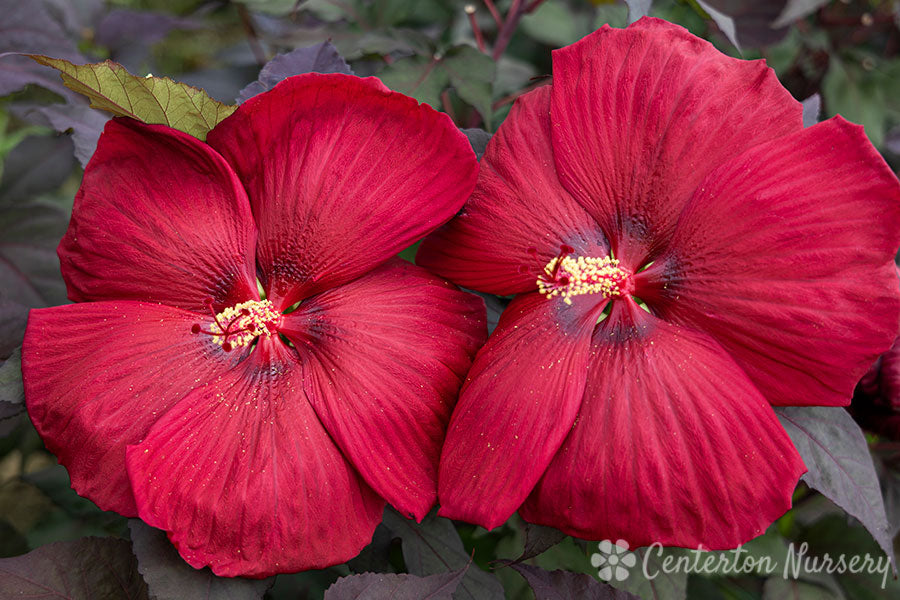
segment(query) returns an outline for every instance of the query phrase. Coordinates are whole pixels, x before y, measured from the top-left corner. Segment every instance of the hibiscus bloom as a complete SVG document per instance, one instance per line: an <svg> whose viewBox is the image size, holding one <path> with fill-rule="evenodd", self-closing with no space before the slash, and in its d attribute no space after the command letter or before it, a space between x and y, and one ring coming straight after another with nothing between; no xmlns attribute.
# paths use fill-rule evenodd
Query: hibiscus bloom
<svg viewBox="0 0 900 600"><path fill-rule="evenodd" d="M838 117L804 130L800 107L763 63L731 59L678 26L645 18L623 31L606 27L553 54L553 83L521 97L487 148L475 192L460 216L425 241L417 262L467 287L498 295L517 294L475 360L450 423L440 464L438 501L443 515L494 528L518 509L524 518L587 539L623 539L633 546L653 544L728 549L759 534L790 507L792 492L805 466L773 412L771 405L844 405L874 357L889 347L898 327L900 295L892 261L900 241L900 185L860 129Z"/></svg>
<svg viewBox="0 0 900 600"><path fill-rule="evenodd" d="M260 577L345 562L368 543L387 503L420 520L435 502L438 454L455 395L485 334L483 301L393 255L453 216L473 189L478 167L470 146L447 117L372 80L342 75L306 75L293 78L250 100L208 134L208 144L170 128L116 118L107 125L76 197L71 225L58 250L72 305L32 311L22 351L28 412L46 444L69 471L74 489L102 507L162 528L191 566L210 565L218 575Z"/></svg>

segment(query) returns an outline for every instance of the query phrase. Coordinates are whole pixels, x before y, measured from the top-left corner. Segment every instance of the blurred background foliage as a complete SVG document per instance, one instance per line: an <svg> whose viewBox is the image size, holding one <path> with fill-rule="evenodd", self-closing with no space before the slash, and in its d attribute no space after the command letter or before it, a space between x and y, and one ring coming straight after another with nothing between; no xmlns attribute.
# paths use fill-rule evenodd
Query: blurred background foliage
<svg viewBox="0 0 900 600"><path fill-rule="evenodd" d="M767 60L787 89L823 119L838 114L865 126L868 136L895 169L900 167L900 0L630 0L501 0L491 1L387 0L35 0L0 0L0 52L35 52L78 62L117 61L135 75L160 74L202 88L222 103L234 104L242 89L258 79L260 68L276 55L329 40L358 76L378 75L388 85L448 113L460 128L495 131L518 96L549 81L552 49L572 43L605 23L621 28L643 11L684 26L731 56ZM1 57L0 64L0 361L0 472L0 557L17 556L52 542L73 541L86 536L137 538L124 518L101 511L71 490L66 472L45 449L23 411L18 352L28 309L67 302L54 250L65 229L82 170L107 117L62 86L55 72L18 57ZM782 578L751 573L682 577L650 584L633 578L628 589L646 598L900 598L896 580L882 591L879 578L860 574L809 576L787 589ZM444 520L430 519L419 528L419 538L451 539L457 562L474 553L475 568L490 570L498 559L512 559L548 547L525 564L595 575L589 544L527 526L516 519L492 532L464 524L449 534ZM783 558L787 543L807 541L815 554L840 551L881 553L873 537L855 520L822 495L801 484L793 510L747 547L756 555ZM372 546L350 564L321 571L279 577L265 593L268 598L317 598L339 577L368 570L404 572L413 552L427 552L409 541L388 519L379 529ZM853 414L870 432L867 438L879 474L890 539L900 530L900 429L872 426L896 421L899 409L870 390L857 396ZM510 568L494 570L510 599L534 597L525 580ZM483 144L486 136L470 132L474 144Z"/></svg>

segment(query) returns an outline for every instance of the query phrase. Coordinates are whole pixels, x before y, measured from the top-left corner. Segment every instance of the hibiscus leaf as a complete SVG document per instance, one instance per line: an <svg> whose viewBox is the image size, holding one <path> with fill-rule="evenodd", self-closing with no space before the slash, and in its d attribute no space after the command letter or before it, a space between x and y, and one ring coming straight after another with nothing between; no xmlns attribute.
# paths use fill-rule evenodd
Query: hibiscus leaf
<svg viewBox="0 0 900 600"><path fill-rule="evenodd" d="M89 107L87 103L77 102L69 102L42 106L29 107L26 113L31 121L46 123L59 133L71 133L71 139L74 145L74 154L82 166L86 167L96 148L99 137L106 123L110 118L109 114Z"/></svg>
<svg viewBox="0 0 900 600"><path fill-rule="evenodd" d="M319 73L334 73L353 74L352 70L329 40L310 46L296 49L288 53L278 55L271 60L261 69L258 80L243 88L236 100L241 103L258 94L273 88L276 84L290 76L314 72Z"/></svg>
<svg viewBox="0 0 900 600"><path fill-rule="evenodd" d="M72 141L66 137L54 136L36 136L28 136L10 152L5 161L2 179L0 179L0 206L19 205L58 188L71 174L74 165Z"/></svg>
<svg viewBox="0 0 900 600"><path fill-rule="evenodd" d="M696 0L697 4L701 7L714 22L730 42L741 52L741 47L737 35L737 26L734 18L718 10L703 0Z"/></svg>
<svg viewBox="0 0 900 600"><path fill-rule="evenodd" d="M892 542L879 482L864 434L846 410L838 407L785 407L776 409L779 418L808 468L808 472L802 478L810 487L820 492L853 517L857 518L894 562Z"/></svg>
<svg viewBox="0 0 900 600"><path fill-rule="evenodd" d="M329 587L324 596L324 600L354 600L362 598L369 600L419 600L427 598L429 600L451 600L455 591L464 577L467 567L455 571L423 577L406 574L378 573L368 573L343 577Z"/></svg>
<svg viewBox="0 0 900 600"><path fill-rule="evenodd" d="M70 94L51 70L36 65L19 54L24 52L48 54L76 61L83 59L75 45L61 24L51 16L43 2L23 2L19 0L0 0L0 15L4 15L0 23L0 97L21 89L30 84L36 84L63 95Z"/></svg>
<svg viewBox="0 0 900 600"><path fill-rule="evenodd" d="M522 555L513 562L518 563L536 557L559 543L568 536L555 528L525 523L525 540L524 549Z"/></svg>
<svg viewBox="0 0 900 600"><path fill-rule="evenodd" d="M487 128L491 129L493 83L496 77L496 63L491 57L468 45L459 45L448 50L443 59L442 66L448 75L450 85L452 85L461 99L470 104L481 114Z"/></svg>
<svg viewBox="0 0 900 600"><path fill-rule="evenodd" d="M460 131L466 135L476 155L476 158L480 160L485 151L486 147L492 136L490 133L479 128L465 128Z"/></svg>
<svg viewBox="0 0 900 600"><path fill-rule="evenodd" d="M144 600L148 598L147 587L137 570L137 564L128 541L116 538L95 538L91 537L69 542L59 542L46 545L22 556L0 559L0 598L38 598L57 597L69 600Z"/></svg>
<svg viewBox="0 0 900 600"><path fill-rule="evenodd" d="M448 87L450 79L449 75L444 69L440 68L441 56L436 54L432 56L418 55L396 60L379 73L379 77L387 87L413 97L420 102L426 103L435 108L440 108L440 95Z"/></svg>
<svg viewBox="0 0 900 600"><path fill-rule="evenodd" d="M169 79L149 76L139 77L131 74L122 66L109 60L99 63L76 65L68 61L40 55L29 55L34 61L58 69L66 86L90 99L92 107L107 111L114 115L130 117L146 123L167 125L203 140L215 125L234 112L236 106L225 105L213 99L202 90Z"/></svg>
<svg viewBox="0 0 900 600"><path fill-rule="evenodd" d="M432 512L419 524L405 518L392 509L387 509L384 514L384 523L394 536L401 539L403 556L408 571L413 575L426 576L454 571L464 568L471 560L451 520L437 517ZM495 576L475 567L471 566L452 597L456 600L502 600L504 596L503 588Z"/></svg>
<svg viewBox="0 0 900 600"><path fill-rule="evenodd" d="M538 567L525 564L514 564L510 566L522 575L527 581L534 592L536 600L638 600L638 596L612 587L595 579L589 575L560 570L548 571Z"/></svg>
<svg viewBox="0 0 900 600"><path fill-rule="evenodd" d="M215 576L209 568L196 569L187 564L180 556L163 531L151 527L136 519L130 519L129 524L134 551L137 558L137 568L146 581L152 597L156 600L258 600L272 584L273 578L262 580L254 580L239 578L224 578Z"/></svg>
<svg viewBox="0 0 900 600"><path fill-rule="evenodd" d="M781 13L771 26L777 28L785 26L806 16L814 12L819 8L827 4L831 0L787 0Z"/></svg>
<svg viewBox="0 0 900 600"><path fill-rule="evenodd" d="M21 373L21 348L16 348L6 361L0 364L0 419L7 418L11 410L16 414L21 411L24 403L24 390Z"/></svg>
<svg viewBox="0 0 900 600"><path fill-rule="evenodd" d="M802 118L804 127L808 127L814 125L819 122L821 111L821 97L818 93L814 93L809 97L802 101Z"/></svg>

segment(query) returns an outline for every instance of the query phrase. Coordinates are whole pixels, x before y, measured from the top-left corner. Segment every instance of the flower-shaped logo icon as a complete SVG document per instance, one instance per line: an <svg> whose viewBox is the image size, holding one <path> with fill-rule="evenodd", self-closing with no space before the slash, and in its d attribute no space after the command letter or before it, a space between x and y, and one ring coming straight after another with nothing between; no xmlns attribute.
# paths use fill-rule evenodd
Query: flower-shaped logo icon
<svg viewBox="0 0 900 600"><path fill-rule="evenodd" d="M628 551L630 545L624 540L619 539L614 543L609 540L603 540L598 544L599 552L591 555L591 565L599 569L598 576L605 581L623 581L629 577L629 569L635 566L636 558L634 554Z"/></svg>

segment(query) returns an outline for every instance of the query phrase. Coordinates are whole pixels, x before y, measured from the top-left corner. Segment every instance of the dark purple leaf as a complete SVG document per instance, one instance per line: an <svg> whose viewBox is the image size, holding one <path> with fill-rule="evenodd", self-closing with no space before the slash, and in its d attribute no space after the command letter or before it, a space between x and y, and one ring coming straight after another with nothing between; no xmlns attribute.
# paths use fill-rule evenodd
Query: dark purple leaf
<svg viewBox="0 0 900 600"><path fill-rule="evenodd" d="M67 226L67 215L59 208L51 205L28 203L0 207L0 291L0 300L17 303L29 307L40 307L65 303L67 299L65 286L60 274L56 248Z"/></svg>
<svg viewBox="0 0 900 600"><path fill-rule="evenodd" d="M85 62L84 58L78 51L75 44L59 22L52 17L42 1L0 0L0 92L0 97L19 90L29 84L38 84L68 98L72 95L63 85L58 75L51 69L41 66L24 56L17 56L18 53L34 53L50 55L77 62Z"/></svg>
<svg viewBox="0 0 900 600"><path fill-rule="evenodd" d="M601 582L586 574L557 570L551 572L538 567L524 564L514 564L510 566L521 574L527 581L534 592L536 600L640 600L636 596Z"/></svg>
<svg viewBox="0 0 900 600"><path fill-rule="evenodd" d="M136 519L130 519L129 526L134 552L137 558L139 572L147 583L150 593L155 600L259 600L272 583L272 578L261 580L254 580L239 578L224 578L215 576L209 568L198 570L184 562L163 531L151 527Z"/></svg>
<svg viewBox="0 0 900 600"><path fill-rule="evenodd" d="M650 11L653 0L624 0L628 8L628 22L629 24L633 23L649 13Z"/></svg>
<svg viewBox="0 0 900 600"><path fill-rule="evenodd" d="M525 541L523 553L515 562L518 563L535 557L563 541L567 537L566 534L554 528L526 523L525 528Z"/></svg>
<svg viewBox="0 0 900 600"><path fill-rule="evenodd" d="M18 347L7 359L0 364L0 419L21 411L24 404L24 391L21 374L21 353Z"/></svg>
<svg viewBox="0 0 900 600"><path fill-rule="evenodd" d="M196 19L167 14L123 9L117 9L109 12L97 23L94 39L96 43L107 48L110 52L110 58L134 71L138 70L146 60L151 46L162 40L171 32L177 30L194 30L202 27L202 22Z"/></svg>
<svg viewBox="0 0 900 600"><path fill-rule="evenodd" d="M895 126L886 134L885 141L885 148L892 153L900 155L900 126ZM898 9L898 13L900 13L900 9Z"/></svg>
<svg viewBox="0 0 900 600"><path fill-rule="evenodd" d="M741 46L752 47L767 46L778 42L786 36L788 30L786 26L772 27L785 8L786 0L704 0L702 4L707 11L712 8L732 20L737 41Z"/></svg>
<svg viewBox="0 0 900 600"><path fill-rule="evenodd" d="M73 149L72 140L67 137L43 136L30 136L17 145L7 156L0 185L0 207L28 202L42 194L56 189L68 178L74 167Z"/></svg>
<svg viewBox="0 0 900 600"><path fill-rule="evenodd" d="M392 535L401 539L403 556L408 570L412 575L425 576L456 571L465 567L471 560L465 549L456 529L450 520L430 514L420 523L405 518L395 511L389 508L384 513L384 525L391 531ZM468 571L453 596L457 600L502 600L504 596L503 588L495 576L473 566Z"/></svg>
<svg viewBox="0 0 900 600"><path fill-rule="evenodd" d="M62 598L68 600L144 600L148 598L147 587L137 570L137 563L128 540L113 538L85 538L72 542L59 542L46 545L22 556L0 559L0 598Z"/></svg>
<svg viewBox="0 0 900 600"><path fill-rule="evenodd" d="M407 574L369 573L344 577L335 582L325 593L324 600L451 600L455 591L465 575L466 567L457 571L422 577Z"/></svg>
<svg viewBox="0 0 900 600"><path fill-rule="evenodd" d="M252 83L244 88L238 96L237 101L241 103L258 94L272 88L278 83L288 77L311 72L324 73L337 73L352 74L352 70L329 41L303 48L298 48L288 53L276 56L264 66L260 72L258 81Z"/></svg>
<svg viewBox="0 0 900 600"><path fill-rule="evenodd" d="M487 145L491 138L491 134L484 130L479 128L460 129L467 137L475 153L478 160L480 160L485 151Z"/></svg>
<svg viewBox="0 0 900 600"><path fill-rule="evenodd" d="M863 432L845 409L837 407L785 407L776 409L779 418L809 470L802 478L810 487L820 492L849 514L859 520L893 561L893 547L880 486L871 455Z"/></svg>
<svg viewBox="0 0 900 600"><path fill-rule="evenodd" d="M818 123L821 112L821 99L820 94L816 93L802 101L803 112L802 113L802 118L804 127L809 127Z"/></svg>
<svg viewBox="0 0 900 600"><path fill-rule="evenodd" d="M0 289L0 359L6 360L14 350L22 344L29 307L5 298L7 293Z"/></svg>
<svg viewBox="0 0 900 600"><path fill-rule="evenodd" d="M72 39L77 39L84 35L86 29L93 30L106 10L107 0L37 0L42 2L53 19L62 25Z"/></svg>
<svg viewBox="0 0 900 600"><path fill-rule="evenodd" d="M84 168L96 149L97 143L105 125L111 119L110 115L102 111L91 108L87 103L79 99L66 103L60 103L47 106L34 107L32 111L45 119L48 125L58 132L63 133L71 132L75 156Z"/></svg>
<svg viewBox="0 0 900 600"><path fill-rule="evenodd" d="M347 562L347 565L352 572L359 574L369 572L386 572L390 570L390 551L393 540L391 533L383 524L379 524L376 528L371 543L362 550L359 555Z"/></svg>

